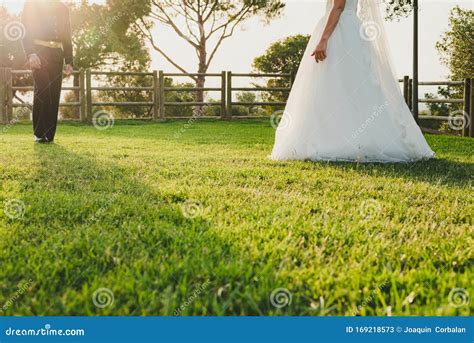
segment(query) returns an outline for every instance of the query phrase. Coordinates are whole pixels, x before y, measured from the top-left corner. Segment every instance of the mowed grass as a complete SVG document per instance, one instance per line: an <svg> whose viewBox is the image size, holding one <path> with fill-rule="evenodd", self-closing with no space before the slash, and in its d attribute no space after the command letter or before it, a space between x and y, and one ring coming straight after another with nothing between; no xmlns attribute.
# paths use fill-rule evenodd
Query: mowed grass
<svg viewBox="0 0 474 343"><path fill-rule="evenodd" d="M161 123L117 123L110 130L100 131L86 125L64 124L60 126L56 145L33 145L30 124L17 124L0 135L0 263L0 307L6 315L402 315L470 315L474 302L466 300L467 292L473 297L473 207L474 139L428 135L429 143L438 155L437 160L397 165L296 162L275 162L268 160L275 133L269 121L226 122L198 121L186 128L184 121ZM114 302L97 296L105 288Z"/></svg>

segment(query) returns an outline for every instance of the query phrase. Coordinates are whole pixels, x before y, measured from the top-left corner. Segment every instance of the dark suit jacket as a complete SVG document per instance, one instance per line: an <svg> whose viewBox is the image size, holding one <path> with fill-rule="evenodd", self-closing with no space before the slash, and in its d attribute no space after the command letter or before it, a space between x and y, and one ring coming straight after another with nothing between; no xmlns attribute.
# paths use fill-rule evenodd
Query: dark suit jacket
<svg viewBox="0 0 474 343"><path fill-rule="evenodd" d="M62 42L65 62L67 64L73 64L73 54L70 19L69 10L67 6L60 2L48 1L41 2L31 1L26 1L22 15L22 22L25 27L25 35L23 41L23 45L26 55L37 53L39 48L34 42L35 38L45 41L51 41Z"/></svg>

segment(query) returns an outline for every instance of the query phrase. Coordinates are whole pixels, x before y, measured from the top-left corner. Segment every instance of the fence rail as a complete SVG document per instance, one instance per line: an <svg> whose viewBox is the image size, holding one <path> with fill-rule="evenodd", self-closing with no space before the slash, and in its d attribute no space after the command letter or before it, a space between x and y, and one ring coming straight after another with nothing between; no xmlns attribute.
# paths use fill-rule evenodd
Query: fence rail
<svg viewBox="0 0 474 343"><path fill-rule="evenodd" d="M463 104L462 119L464 123L462 132L465 137L474 137L474 85L473 78L468 78L463 81L423 81L418 83L419 86L459 86L463 87L463 99L441 99L437 98L429 99L418 99L418 103L435 104ZM414 102L412 97L413 93L413 81L408 75L398 81L403 83L403 95L408 106L412 111ZM460 117L421 115L418 118L426 120L443 120L447 121L460 119Z"/></svg>
<svg viewBox="0 0 474 343"><path fill-rule="evenodd" d="M286 102L276 101L258 101L254 102L234 101L234 92L273 92L290 93L293 81L293 74L255 73L234 73L230 71L223 71L219 73L166 73L162 71L144 72L131 72L93 71L89 69L73 72L77 80L77 85L72 87L62 87L63 90L77 92L77 101L59 104L63 107L72 107L78 109L80 120L89 122L93 119L94 107L108 106L119 107L142 106L152 109L152 120L161 121L173 118L166 115L166 109L173 107L196 107L211 106L220 107L220 119L233 119L233 106L284 106ZM0 68L0 123L7 124L15 121L13 108L32 108L32 103L13 102L14 92L33 92L33 85L25 86L15 86L15 78L21 75L31 75L31 70L14 70L6 68ZM474 137L474 80L470 78L463 81L427 81L419 82L419 86L456 86L463 87L463 99L417 99L418 103L435 104L433 103L463 104L463 112L464 120L470 125L465 125L463 132L464 136ZM94 95L96 91L121 92L131 92L136 91L149 93L151 101L123 102L113 101L94 101ZM119 76L134 76L148 78L152 86L93 86L94 77L101 77ZM171 77L181 77L196 78L200 77L217 79L220 86L210 87L170 87L165 85L165 79ZM204 101L176 102L165 100L168 92L192 93L205 92L220 92L220 101ZM234 86L235 80L244 78L255 79L273 78L287 80L288 87L264 87L260 86L248 87L240 87ZM398 81L403 84L403 95L409 108L413 109L414 99L412 98L413 80L406 76ZM445 116L437 116L423 115L419 119L434 120L452 120L453 118ZM237 118L256 118L256 116L240 116Z"/></svg>

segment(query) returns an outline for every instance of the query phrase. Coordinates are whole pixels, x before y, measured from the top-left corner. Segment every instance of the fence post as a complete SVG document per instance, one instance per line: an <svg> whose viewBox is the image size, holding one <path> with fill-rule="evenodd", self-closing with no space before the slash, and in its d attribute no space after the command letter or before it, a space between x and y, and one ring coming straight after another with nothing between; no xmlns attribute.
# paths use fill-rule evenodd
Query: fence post
<svg viewBox="0 0 474 343"><path fill-rule="evenodd" d="M227 101L226 99L227 105L227 119L231 120L233 115L232 110L232 73L233 72L229 71L227 73L227 80L226 84L227 88Z"/></svg>
<svg viewBox="0 0 474 343"><path fill-rule="evenodd" d="M90 122L92 119L93 115L92 110L93 112L92 99L92 76L90 68L89 67L86 71L86 104L87 102L86 109L86 121Z"/></svg>
<svg viewBox="0 0 474 343"><path fill-rule="evenodd" d="M292 88L296 79L296 73L292 72L290 74L290 88Z"/></svg>
<svg viewBox="0 0 474 343"><path fill-rule="evenodd" d="M160 92L158 71L154 70L153 73L153 104L154 102L153 109L153 121L155 121L159 118L160 114L160 107L159 109L160 103L160 96L159 92Z"/></svg>
<svg viewBox="0 0 474 343"><path fill-rule="evenodd" d="M5 74L6 72L5 68L0 68L0 124L5 124L7 123L6 116L6 85Z"/></svg>
<svg viewBox="0 0 474 343"><path fill-rule="evenodd" d="M159 116L160 120L164 121L166 119L165 108L165 78L164 73L161 69L159 72Z"/></svg>
<svg viewBox="0 0 474 343"><path fill-rule="evenodd" d="M79 111L79 116L81 121L85 121L87 116L86 109L87 104L86 103L87 98L86 97L86 93L85 76L84 69L81 68L79 72L79 100L80 104Z"/></svg>
<svg viewBox="0 0 474 343"><path fill-rule="evenodd" d="M408 106L411 112L412 110L413 112L413 90L412 92L413 86L413 80L411 79L409 79L408 84Z"/></svg>
<svg viewBox="0 0 474 343"><path fill-rule="evenodd" d="M227 116L227 103L226 99L227 95L226 79L226 72L224 71L222 71L221 76L221 119L225 119Z"/></svg>
<svg viewBox="0 0 474 343"><path fill-rule="evenodd" d="M405 101L408 107L409 103L409 76L404 76L403 81L403 93Z"/></svg>
<svg viewBox="0 0 474 343"><path fill-rule="evenodd" d="M469 129L469 137L474 138L474 82L473 78L469 78L470 88L469 94L470 96L469 115L468 113L470 121L469 119L470 124Z"/></svg>
<svg viewBox="0 0 474 343"><path fill-rule="evenodd" d="M10 68L6 68L5 70L6 74L5 77L6 91L5 95L6 99L6 113L5 117L7 124L13 117L13 91L12 86L13 88L12 69Z"/></svg>
<svg viewBox="0 0 474 343"><path fill-rule="evenodd" d="M471 89L470 87L471 83L471 79L467 77L464 81L464 92L463 101L464 99L463 109L464 113L467 117L463 118L464 122L465 120L465 125L463 131L463 136L465 137L469 137L470 133L470 126L468 126L469 123L472 127L472 123L469 122L470 115L470 106L471 108L470 99L470 93Z"/></svg>

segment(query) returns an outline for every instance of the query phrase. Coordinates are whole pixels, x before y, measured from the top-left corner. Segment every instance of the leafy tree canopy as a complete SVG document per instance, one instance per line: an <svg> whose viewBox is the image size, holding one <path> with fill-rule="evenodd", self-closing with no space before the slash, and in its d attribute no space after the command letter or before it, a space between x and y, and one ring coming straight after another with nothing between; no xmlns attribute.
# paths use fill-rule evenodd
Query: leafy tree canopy
<svg viewBox="0 0 474 343"><path fill-rule="evenodd" d="M445 32L441 39L435 46L441 55L441 61L449 68L452 80L462 80L466 78L474 76L474 10L463 9L457 6L450 12L449 23L449 30Z"/></svg>

